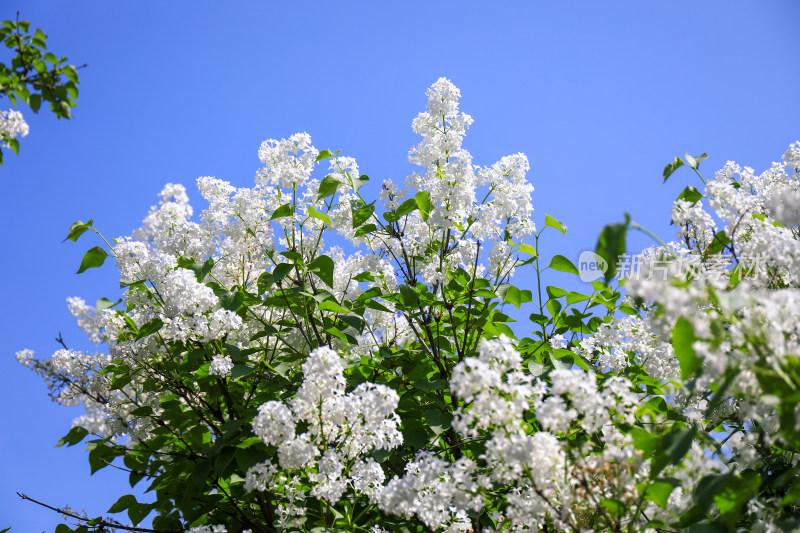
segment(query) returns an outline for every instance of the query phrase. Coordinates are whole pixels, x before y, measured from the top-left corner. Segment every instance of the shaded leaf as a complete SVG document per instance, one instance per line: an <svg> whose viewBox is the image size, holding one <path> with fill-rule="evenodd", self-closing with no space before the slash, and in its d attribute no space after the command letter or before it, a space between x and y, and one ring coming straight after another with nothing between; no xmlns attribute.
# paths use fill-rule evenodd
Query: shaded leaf
<svg viewBox="0 0 800 533"><path fill-rule="evenodd" d="M436 410L428 410L425 414L425 419L428 425L433 432L438 435L449 429L453 418L451 414Z"/></svg>
<svg viewBox="0 0 800 533"><path fill-rule="evenodd" d="M663 171L663 180L666 181L679 167L684 165L684 162L679 157L675 157L673 161L667 165L665 167Z"/></svg>
<svg viewBox="0 0 800 533"><path fill-rule="evenodd" d="M328 255L321 255L310 262L308 266L309 270L320 278L324 283L330 287L333 287L334 283L333 279L335 266L333 261Z"/></svg>
<svg viewBox="0 0 800 533"><path fill-rule="evenodd" d="M274 269L272 273L272 277L276 283L280 282L282 279L294 269L294 265L287 263L279 263Z"/></svg>
<svg viewBox="0 0 800 533"><path fill-rule="evenodd" d="M611 224L604 227L599 237L595 252L598 255L606 261L607 267L605 274L605 281L607 282L615 276L617 271L617 264L620 257L625 254L626 246L626 236L630 221L630 217L625 213L625 221L621 223Z"/></svg>
<svg viewBox="0 0 800 533"><path fill-rule="evenodd" d="M320 184L318 191L318 200L335 194L337 189L342 183L331 175L329 175L324 178Z"/></svg>

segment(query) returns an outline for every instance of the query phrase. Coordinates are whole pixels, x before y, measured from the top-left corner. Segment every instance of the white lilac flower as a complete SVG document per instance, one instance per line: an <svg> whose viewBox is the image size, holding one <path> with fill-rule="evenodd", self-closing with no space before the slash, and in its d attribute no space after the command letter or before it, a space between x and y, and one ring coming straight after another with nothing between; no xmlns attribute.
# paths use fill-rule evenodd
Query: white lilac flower
<svg viewBox="0 0 800 533"><path fill-rule="evenodd" d="M222 355L218 354L213 356L209 370L209 374L223 377L227 377L231 375L231 372L234 366L232 359L229 355Z"/></svg>
<svg viewBox="0 0 800 533"><path fill-rule="evenodd" d="M213 525L209 526L205 525L201 526L194 527L188 530L187 529L187 533L227 533L227 529L221 525Z"/></svg>
<svg viewBox="0 0 800 533"><path fill-rule="evenodd" d="M0 111L0 137L4 140L9 140L27 136L29 132L29 127L27 123L20 112L16 110L10 110L8 111ZM8 143L6 142L3 144L8 148Z"/></svg>

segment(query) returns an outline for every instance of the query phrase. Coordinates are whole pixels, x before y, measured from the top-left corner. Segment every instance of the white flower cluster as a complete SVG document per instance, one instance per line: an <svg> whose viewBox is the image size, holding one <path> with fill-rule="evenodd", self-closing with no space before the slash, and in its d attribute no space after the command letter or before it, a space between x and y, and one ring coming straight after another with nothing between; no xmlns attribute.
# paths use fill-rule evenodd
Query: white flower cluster
<svg viewBox="0 0 800 533"><path fill-rule="evenodd" d="M304 380L295 397L287 403L272 401L261 405L253 423L253 432L269 446L276 446L280 473L271 461L257 465L248 471L245 485L248 490L262 490L279 485L284 487L291 480L285 473L300 470L312 471L308 478L312 485L310 495L335 504L349 487L373 499L385 478L383 471L370 455L374 450L391 450L402 444L402 435L398 429L399 419L395 413L399 399L395 391L383 385L363 383L349 393L345 393L345 383L341 361L337 353L328 348L319 348L311 352L303 366ZM297 429L301 424L306 430L298 434Z"/></svg>
<svg viewBox="0 0 800 533"><path fill-rule="evenodd" d="M471 271L475 266L478 242L489 241L493 245L488 250L488 264L481 266L480 273L486 271L491 278L500 279L513 274L515 264L508 241L509 234L518 242L535 231L532 216L531 194L533 187L524 179L529 167L527 158L522 153L504 157L491 167L480 168L472 164L472 155L462 147L463 137L473 120L469 115L459 112L460 91L448 79L440 78L428 91L428 111L419 114L413 123L413 130L424 138L409 154L409 161L422 167L422 171L408 175L406 188L428 193L433 207L425 222L418 213L413 213L404 224L403 235L389 240L385 245L395 257L405 250L416 255L424 254L427 244L437 239L447 242L452 236L458 244L448 256L428 260L420 275L428 283L442 282L446 272L459 267ZM387 207L395 205L403 198L403 193L390 183L384 185L382 196Z"/></svg>
<svg viewBox="0 0 800 533"><path fill-rule="evenodd" d="M232 359L229 355L224 355L216 354L212 359L209 370L209 374L223 377L227 377L231 375L231 372L234 366Z"/></svg>
<svg viewBox="0 0 800 533"><path fill-rule="evenodd" d="M643 365L650 376L660 380L675 379L681 372L669 338L654 333L653 316L649 314L642 317L636 316L628 317L601 324L594 335L581 339L579 353L589 360L595 360L597 370L618 373L635 363Z"/></svg>
<svg viewBox="0 0 800 533"><path fill-rule="evenodd" d="M642 464L630 441L616 428L615 423L631 423L639 395L631 391L631 382L619 377L609 379L599 388L594 375L580 370L555 370L550 373L550 386L522 371L520 354L506 336L495 340L481 341L479 358L467 358L455 368L450 389L470 407L457 410L452 427L467 438L486 439L485 452L477 462L464 456L452 463L423 453L407 465L405 476L391 480L381 494L379 502L384 513L414 515L430 529L452 531L468 530L467 512L482 510L485 495L503 486L509 490L504 514L496 518L497 530L525 531L532 527L542 527L549 518L559 527L568 528L574 523L576 508L592 513L588 493L598 498L624 495L624 501L633 502L637 495L635 483L646 479L646 470L635 471ZM572 428L579 428L602 443L599 451L586 450L584 456L572 457L566 443L559 438ZM530 432L526 415L535 412L535 420L543 430ZM598 478L597 473L612 468L614 475Z"/></svg>
<svg viewBox="0 0 800 533"><path fill-rule="evenodd" d="M785 445L780 436L781 418L776 390L765 390L759 376L769 371L781 376L800 349L800 234L797 229L800 217L800 142L795 142L781 159L761 174L730 161L705 185L704 199L694 204L678 199L673 208L673 221L680 225L679 242L647 250L642 256L673 257L660 275L640 276L625 281L629 296L643 299L650 309L642 319L632 318L602 326L597 334L581 343L587 352L600 352L600 364L619 370L631 359L643 362L652 376L667 379L680 373L669 344L679 321L690 324L693 341L690 347L700 366L689 387L682 387L674 397L674 405L682 410L688 422L721 428L724 438L719 453L725 460L725 465L695 443L682 467L672 474L682 482L670 495L667 510L675 517L695 503L690 483L707 474L763 468L769 458L763 453L772 445ZM777 500L760 498L748 504L761 530L770 530L769 509L778 509ZM702 269L681 270L679 262L697 264L720 263L727 276L714 276ZM711 392L728 379L724 401L710 402ZM725 246L725 255L709 253L710 248ZM797 458L791 458L788 465L796 465ZM670 516L658 511L657 516Z"/></svg>
<svg viewBox="0 0 800 533"><path fill-rule="evenodd" d="M352 213L364 204L357 190L360 177L355 159L334 154L328 161L329 178L338 181L336 197L319 197L320 181L312 177L320 151L312 146L310 135L301 132L286 139L265 141L258 151L263 166L257 173L254 188L239 188L213 177L199 177L196 185L209 204L196 221L184 186L168 183L138 229L129 237L118 238L112 250L123 285L128 286L119 305L105 304L96 310L77 297L69 300L70 311L93 342L108 342L111 359L129 363L134 371L149 360L165 357L167 343L224 342L263 353L285 344L293 350L309 349L299 329L279 336L257 336L263 323L273 324L292 318L290 309L250 303L247 320L226 307L220 295L237 288L271 297L278 285L260 289L258 277L292 261L280 250L294 250L306 264L324 253L334 260L333 286L315 273L306 273L307 280L298 279L300 272L294 269L283 278L282 286L311 282L316 292L325 291L345 307L366 291L377 291L376 304L366 312L362 330L349 325L343 332L359 344L348 349L352 359L375 353L381 346L413 339L406 315L395 313L395 304L379 295L397 292L399 285L423 280L438 285L449 271L460 267L499 282L512 274L516 263L509 237L517 242L533 231L530 184L524 179L529 166L524 154L509 155L490 167L478 168L461 142L472 119L459 111L459 90L443 77L428 90L428 110L413 121L413 128L423 139L410 153L410 160L423 170L408 177L405 191L387 181L381 194L387 209L395 208L414 191L427 194L431 211L414 210L390 228L375 213L368 221L384 228L356 237ZM338 247L325 248L326 219L359 250L345 251ZM211 361L210 374L228 377L232 362L221 354ZM157 333L130 342L131 323L137 328L158 323ZM18 133L25 133L17 113L3 115ZM447 253L431 255L431 244L442 243ZM139 422L130 418L113 427L138 427ZM338 337L330 341L336 350L349 347ZM130 387L138 391L143 376L134 375ZM353 279L367 272L373 280L360 282ZM130 405L130 409L114 409L115 416L138 408ZM425 257L405 265L403 257ZM208 266L198 279L199 266L206 262Z"/></svg>
<svg viewBox="0 0 800 533"><path fill-rule="evenodd" d="M13 109L8 111L0 111L0 139L6 141L4 145L8 147L7 141L19 137L24 137L28 135L29 131L29 127L22 114L18 111Z"/></svg>
<svg viewBox="0 0 800 533"><path fill-rule="evenodd" d="M193 527L186 532L189 533L227 533L227 529L221 525L216 525L208 526L204 525L204 526Z"/></svg>

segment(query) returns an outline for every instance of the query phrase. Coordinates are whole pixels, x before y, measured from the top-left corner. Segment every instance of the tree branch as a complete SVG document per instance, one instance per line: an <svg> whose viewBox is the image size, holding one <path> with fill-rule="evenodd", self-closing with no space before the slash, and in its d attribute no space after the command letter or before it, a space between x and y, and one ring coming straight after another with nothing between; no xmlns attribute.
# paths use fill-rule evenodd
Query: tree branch
<svg viewBox="0 0 800 533"><path fill-rule="evenodd" d="M84 526L97 530L101 530L105 528L114 528L129 531L149 533L175 533L167 530L160 530L123 525L113 522L109 522L103 519L100 522ZM27 496L19 492L15 493L24 500L27 500L71 518L82 521L87 522L94 520L87 517L83 517L65 510L51 506Z"/></svg>

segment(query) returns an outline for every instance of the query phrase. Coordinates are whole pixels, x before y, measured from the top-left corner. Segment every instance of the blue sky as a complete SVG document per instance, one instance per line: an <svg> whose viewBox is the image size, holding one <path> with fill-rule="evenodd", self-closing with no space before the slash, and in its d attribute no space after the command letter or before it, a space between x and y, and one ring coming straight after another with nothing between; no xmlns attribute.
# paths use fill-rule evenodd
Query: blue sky
<svg viewBox="0 0 800 533"><path fill-rule="evenodd" d="M9 154L0 170L6 251L0 270L3 297L0 301L0 395L5 412L0 440L0 526L18 532L53 531L58 515L17 498L16 490L55 506L71 505L96 517L129 490L126 473L108 468L91 477L83 447L53 448L78 412L51 404L42 381L16 363L13 353L28 346L44 356L58 348L53 339L60 331L71 348L93 350L66 311L65 297L79 295L90 301L118 294L114 266L75 275L82 253L96 242L61 243L71 222L92 217L107 236L126 235L139 224L165 182L183 183L196 201L195 178L210 175L248 187L259 164L255 151L263 140L309 131L316 146L353 156L375 183L388 177L400 183L411 170L406 154L416 140L409 123L425 104L424 91L440 76L448 77L462 90L462 109L476 119L464 143L477 164L490 165L504 155L524 151L530 160L537 224L549 213L569 226L567 238L554 233L543 242L547 254L560 253L574 260L582 250L593 248L602 225L620 220L624 212L668 241L674 236L668 220L671 202L686 184L701 185L686 168L662 185L661 170L675 155L710 153L701 168L708 176L730 159L762 171L800 137L798 1L435 2L228 2L59 2L3 0L0 20L14 18L16 11L48 34L50 49L88 67L81 71L80 96L73 121L58 121L46 111L35 117L22 106L31 128L18 157ZM514 282L530 289L531 278L523 270ZM649 246L647 238L636 236L630 248Z"/></svg>

